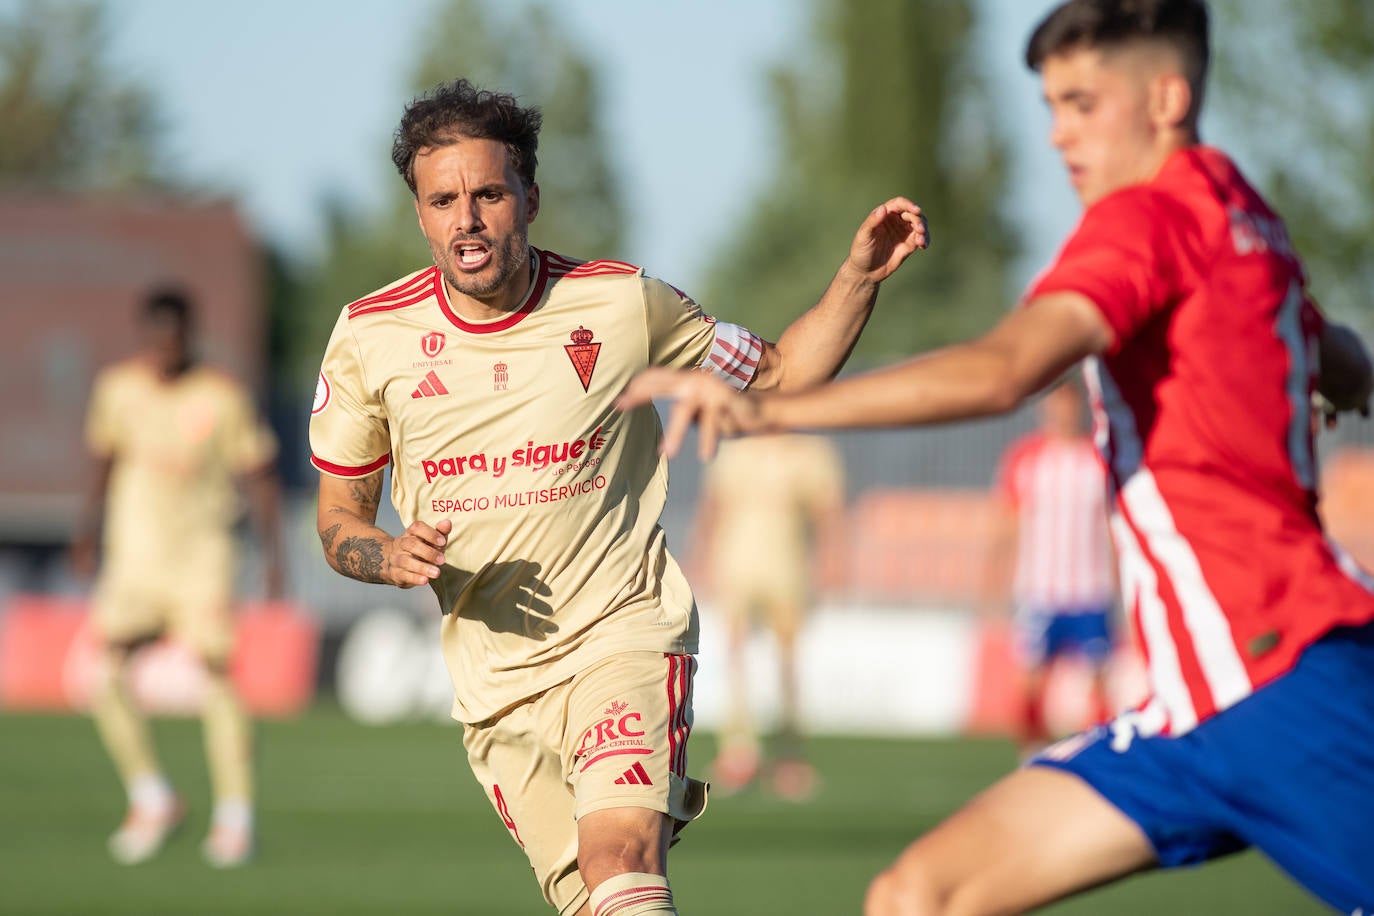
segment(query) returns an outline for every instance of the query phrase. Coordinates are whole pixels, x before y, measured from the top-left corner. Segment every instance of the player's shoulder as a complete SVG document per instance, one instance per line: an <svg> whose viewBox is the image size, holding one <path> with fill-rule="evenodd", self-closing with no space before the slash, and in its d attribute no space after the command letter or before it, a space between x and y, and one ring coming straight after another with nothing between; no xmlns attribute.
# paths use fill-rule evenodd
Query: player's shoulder
<svg viewBox="0 0 1374 916"><path fill-rule="evenodd" d="M438 295L440 280L438 267L432 266L408 274L348 304L342 311L350 322L365 316L411 307Z"/></svg>
<svg viewBox="0 0 1374 916"><path fill-rule="evenodd" d="M572 257L548 250L536 249L540 257L544 259L550 281L566 280L571 281L602 279L629 278L644 278L644 271L642 267L623 261L612 259L598 259L588 260Z"/></svg>

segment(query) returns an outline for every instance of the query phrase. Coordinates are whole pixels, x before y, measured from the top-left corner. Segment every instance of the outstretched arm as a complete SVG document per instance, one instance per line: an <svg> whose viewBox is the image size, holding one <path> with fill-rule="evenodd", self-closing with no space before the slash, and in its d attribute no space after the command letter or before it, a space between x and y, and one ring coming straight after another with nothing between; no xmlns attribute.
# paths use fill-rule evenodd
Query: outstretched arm
<svg viewBox="0 0 1374 916"><path fill-rule="evenodd" d="M618 403L624 410L663 397L676 401L665 432L663 453L676 455L691 424L700 425L700 456L711 457L721 436L811 428L860 428L927 425L1008 412L1086 356L1104 352L1113 342L1112 328L1091 301L1077 293L1055 293L1040 297L1011 313L983 337L917 356L892 366L795 393L739 393L707 375L650 368L633 379Z"/></svg>
<svg viewBox="0 0 1374 916"><path fill-rule="evenodd" d="M446 518L433 527L419 521L413 522L400 537L394 537L375 525L382 489L383 471L379 471L361 478L345 479L322 474L320 478L317 527L327 561L339 573L361 581L407 588L426 584L437 577L444 562L443 548L452 529L452 522Z"/></svg>
<svg viewBox="0 0 1374 916"><path fill-rule="evenodd" d="M916 250L928 247L930 237L924 216L914 202L898 197L885 202L870 212L857 231L849 252L819 302L790 325L775 344L766 346L751 388L757 390L797 391L833 378L849 356L875 305L879 284L890 275Z"/></svg>

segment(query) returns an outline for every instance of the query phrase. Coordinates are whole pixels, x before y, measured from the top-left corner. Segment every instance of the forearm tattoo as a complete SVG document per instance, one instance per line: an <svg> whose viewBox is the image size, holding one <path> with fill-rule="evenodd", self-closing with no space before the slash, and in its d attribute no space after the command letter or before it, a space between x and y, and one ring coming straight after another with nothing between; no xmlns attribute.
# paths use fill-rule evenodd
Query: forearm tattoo
<svg viewBox="0 0 1374 916"><path fill-rule="evenodd" d="M335 540L341 528L341 524L336 523L325 530L319 533L322 545L327 555L333 550Z"/></svg>
<svg viewBox="0 0 1374 916"><path fill-rule="evenodd" d="M355 536L345 538L339 546L336 556L337 568L345 575L368 583L384 583L382 572L384 563L382 544L375 539Z"/></svg>

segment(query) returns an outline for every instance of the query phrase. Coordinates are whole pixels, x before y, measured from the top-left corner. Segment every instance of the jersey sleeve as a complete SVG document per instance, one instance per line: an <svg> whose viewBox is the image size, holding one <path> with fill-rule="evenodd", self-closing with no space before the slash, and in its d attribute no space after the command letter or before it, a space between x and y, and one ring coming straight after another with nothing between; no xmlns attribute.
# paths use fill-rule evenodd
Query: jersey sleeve
<svg viewBox="0 0 1374 916"><path fill-rule="evenodd" d="M1131 337L1154 316L1172 306L1182 296L1176 239L1180 220L1187 219L1187 215L1158 196L1139 189L1110 196L1089 208L1053 264L1033 282L1025 297L1026 303L1041 295L1058 292L1077 292L1093 302L1116 333L1115 349Z"/></svg>
<svg viewBox="0 0 1374 916"><path fill-rule="evenodd" d="M87 447L92 454L101 458L111 457L117 450L120 425L116 404L117 398L113 376L107 371L97 375L92 390L86 416L84 434Z"/></svg>
<svg viewBox="0 0 1374 916"><path fill-rule="evenodd" d="M264 468L276 458L278 447L276 438L254 407L248 391L234 384L227 393L223 445L230 469L237 474L248 473Z"/></svg>
<svg viewBox="0 0 1374 916"><path fill-rule="evenodd" d="M312 406L310 427L311 461L321 472L340 477L362 477L384 468L390 457L389 429L379 395L367 382L357 342L349 326L347 312L340 316L326 349Z"/></svg>
<svg viewBox="0 0 1374 916"><path fill-rule="evenodd" d="M700 368L722 379L737 389L743 389L751 383L758 369L764 346L762 339L740 326L726 322L720 322L707 315L691 297L672 286L654 278L646 276L643 280L648 327L650 364L675 368Z"/></svg>

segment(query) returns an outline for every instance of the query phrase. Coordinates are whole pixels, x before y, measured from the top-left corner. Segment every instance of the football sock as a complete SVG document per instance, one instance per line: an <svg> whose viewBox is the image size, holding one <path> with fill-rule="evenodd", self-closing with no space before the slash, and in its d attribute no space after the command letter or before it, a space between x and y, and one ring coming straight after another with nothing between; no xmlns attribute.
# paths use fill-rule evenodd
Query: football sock
<svg viewBox="0 0 1374 916"><path fill-rule="evenodd" d="M164 816L171 812L175 804L175 794L169 782L163 774L150 772L136 777L128 788L130 807L159 816Z"/></svg>
<svg viewBox="0 0 1374 916"><path fill-rule="evenodd" d="M205 748L214 797L217 802L236 800L251 809L253 795L252 770L251 725L227 673L207 669L202 714Z"/></svg>
<svg viewBox="0 0 1374 916"><path fill-rule="evenodd" d="M148 788L158 783L166 787L145 719L131 697L125 678L125 665L111 661L103 680L97 686L92 699L92 713L100 739L114 763L121 780L130 794L131 804L139 804L141 800L160 803L162 797L155 788ZM169 805L171 790L167 786L166 794Z"/></svg>
<svg viewBox="0 0 1374 916"><path fill-rule="evenodd" d="M609 878L597 886L590 896L591 916L677 916L667 878L663 876L644 873L626 873Z"/></svg>

